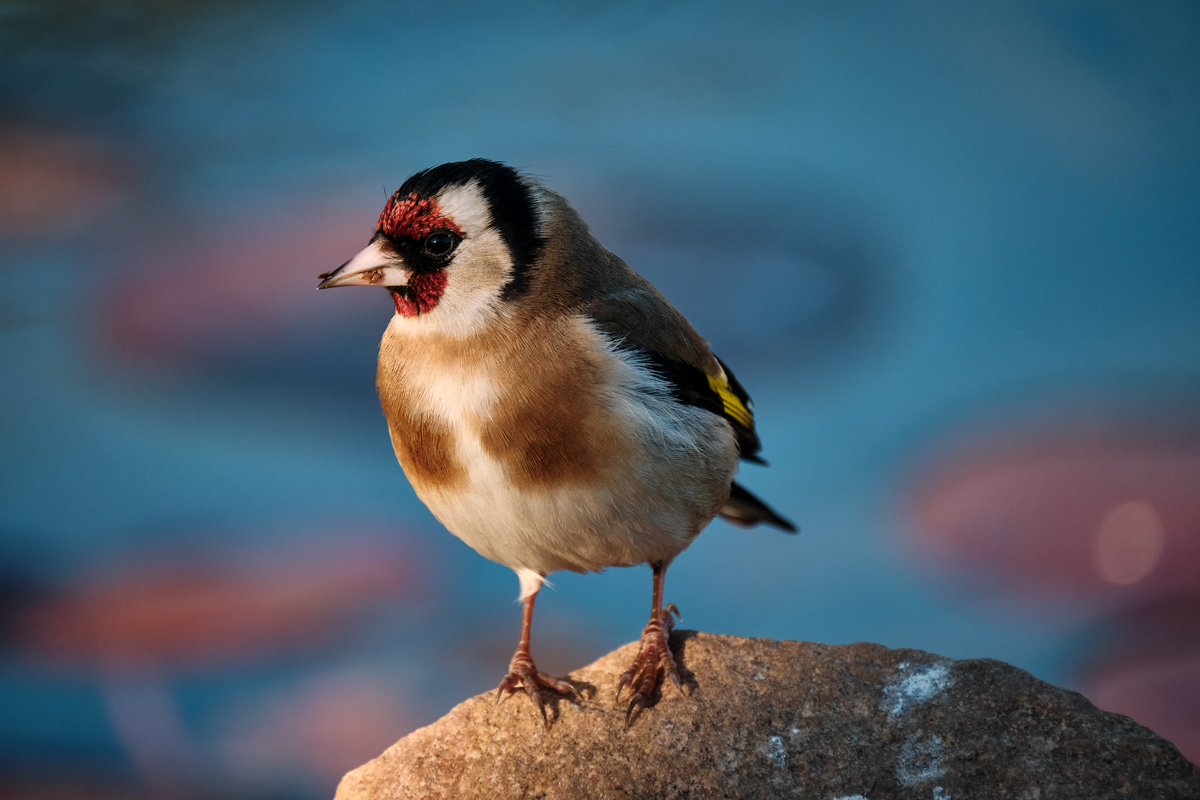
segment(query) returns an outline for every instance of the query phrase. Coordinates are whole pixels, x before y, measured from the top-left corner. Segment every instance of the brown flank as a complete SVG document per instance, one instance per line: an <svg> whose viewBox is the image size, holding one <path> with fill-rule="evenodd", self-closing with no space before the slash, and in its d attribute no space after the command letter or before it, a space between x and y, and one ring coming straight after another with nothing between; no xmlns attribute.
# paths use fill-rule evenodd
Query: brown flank
<svg viewBox="0 0 1200 800"><path fill-rule="evenodd" d="M412 392L404 377L404 370L398 359L386 357L382 349L377 374L377 387L396 455L409 480L417 489L423 486L442 489L453 489L465 482L466 473L456 457L454 436L448 426L429 413L420 413L413 401Z"/></svg>
<svg viewBox="0 0 1200 800"><path fill-rule="evenodd" d="M493 414L480 428L481 443L487 452L505 465L509 476L518 485L542 487L564 484L584 484L599 481L608 468L623 463L629 445L609 410L603 406L600 392L606 367L600 356L572 325L563 322L525 333L516 339L517 351L502 357L506 366L520 365L522 374L508 381Z"/></svg>

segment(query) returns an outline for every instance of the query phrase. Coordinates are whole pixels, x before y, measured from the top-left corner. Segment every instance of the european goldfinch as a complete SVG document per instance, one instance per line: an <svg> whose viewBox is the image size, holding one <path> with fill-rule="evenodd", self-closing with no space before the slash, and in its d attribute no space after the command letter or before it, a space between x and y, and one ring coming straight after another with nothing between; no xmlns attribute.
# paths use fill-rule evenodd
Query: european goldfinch
<svg viewBox="0 0 1200 800"><path fill-rule="evenodd" d="M390 291L396 309L380 344L376 384L396 455L417 495L450 531L484 556L516 571L523 605L522 636L496 698L523 688L546 721L541 688L579 697L573 685L537 671L529 649L533 603L547 575L558 570L585 572L649 563L653 571L652 611L633 664L618 682L617 699L627 685L632 692L625 719L630 724L645 706L662 673L679 688L681 682L667 640L675 607L662 599L665 569L717 514L744 526L765 523L790 532L793 526L732 480L739 458L756 461L760 447L746 391L677 309L648 282L600 244L565 199L501 162L475 159L434 167L411 176L386 203L368 246L336 270L321 276L320 289L342 286L380 286Z"/></svg>

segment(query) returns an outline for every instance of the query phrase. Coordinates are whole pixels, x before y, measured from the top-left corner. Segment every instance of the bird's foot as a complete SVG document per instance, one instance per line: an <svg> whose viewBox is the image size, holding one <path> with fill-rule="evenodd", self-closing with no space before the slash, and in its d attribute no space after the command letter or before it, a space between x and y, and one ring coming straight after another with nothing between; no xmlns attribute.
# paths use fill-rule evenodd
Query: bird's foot
<svg viewBox="0 0 1200 800"><path fill-rule="evenodd" d="M497 703L505 696L523 688L540 714L544 725L548 729L550 724L547 717L541 691L543 687L573 698L574 702L581 702L582 698L573 685L567 681L553 678L545 673L538 671L529 653L519 650L513 656L508 673L499 684L495 697Z"/></svg>
<svg viewBox="0 0 1200 800"><path fill-rule="evenodd" d="M619 701L622 692L627 685L633 691L626 715L626 728L630 727L645 707L657 683L661 671L682 694L682 684L677 670L677 666L668 644L669 634L674 625L673 614L682 618L674 604L667 604L656 616L651 619L643 631L639 651L630 669L620 677L615 698Z"/></svg>

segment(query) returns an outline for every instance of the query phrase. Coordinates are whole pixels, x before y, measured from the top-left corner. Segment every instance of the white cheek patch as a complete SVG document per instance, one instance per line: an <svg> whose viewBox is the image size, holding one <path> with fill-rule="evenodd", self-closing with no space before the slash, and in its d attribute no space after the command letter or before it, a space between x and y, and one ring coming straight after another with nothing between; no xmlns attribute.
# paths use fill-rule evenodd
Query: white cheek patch
<svg viewBox="0 0 1200 800"><path fill-rule="evenodd" d="M487 203L477 182L473 181L467 184L451 187L440 194L437 199L442 215L451 218L463 231L467 239L478 237L491 226L493 220Z"/></svg>
<svg viewBox="0 0 1200 800"><path fill-rule="evenodd" d="M432 311L413 318L398 318L413 335L446 336L460 338L481 333L500 312L502 304L500 298L503 286L510 280L512 269L511 256L498 231L489 228L475 237L463 239L446 271L446 288L436 307Z"/></svg>
<svg viewBox="0 0 1200 800"><path fill-rule="evenodd" d="M499 231L493 227L494 221L478 181L445 189L437 198L440 213L454 222L465 234L446 270L447 286L435 309L410 320L405 327L414 335L435 335L461 337L477 334L502 311L501 292L512 278L513 268L512 256ZM545 214L541 193L535 193L535 205L539 217Z"/></svg>

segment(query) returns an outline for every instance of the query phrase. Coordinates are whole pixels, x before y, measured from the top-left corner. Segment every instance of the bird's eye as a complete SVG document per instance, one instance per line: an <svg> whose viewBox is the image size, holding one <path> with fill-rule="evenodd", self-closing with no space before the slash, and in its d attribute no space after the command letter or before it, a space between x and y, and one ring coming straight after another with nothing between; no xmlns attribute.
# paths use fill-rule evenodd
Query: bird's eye
<svg viewBox="0 0 1200 800"><path fill-rule="evenodd" d="M425 251L430 254L437 256L443 256L449 254L456 246L459 240L455 236L449 233L441 232L435 232L428 235L425 239L423 245Z"/></svg>

